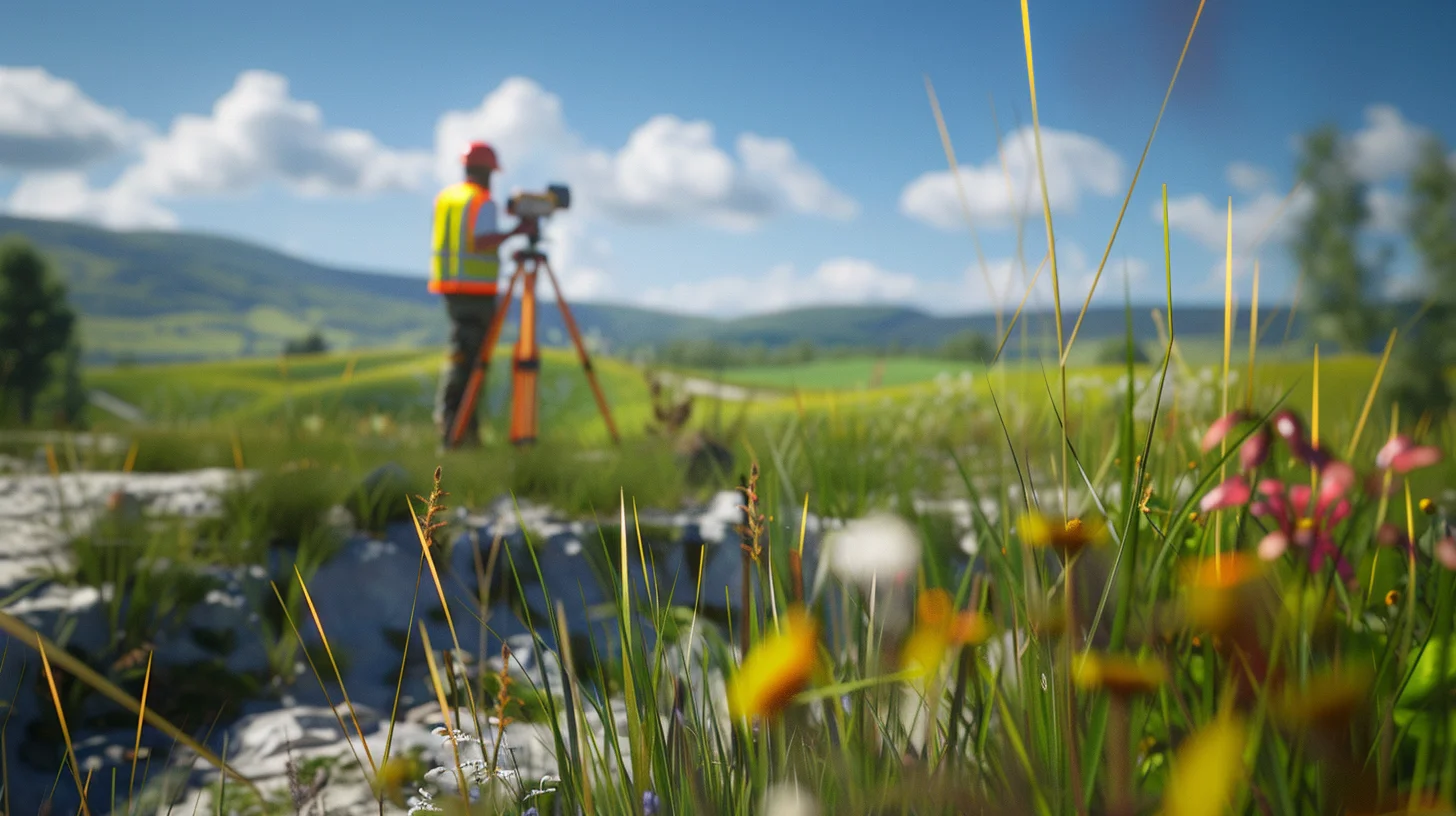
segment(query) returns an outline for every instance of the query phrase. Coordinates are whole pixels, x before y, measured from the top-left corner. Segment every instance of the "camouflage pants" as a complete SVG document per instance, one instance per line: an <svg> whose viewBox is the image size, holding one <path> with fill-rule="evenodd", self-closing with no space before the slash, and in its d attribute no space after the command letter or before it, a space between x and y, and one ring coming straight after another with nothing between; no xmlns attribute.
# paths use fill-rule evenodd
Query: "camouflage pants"
<svg viewBox="0 0 1456 816"><path fill-rule="evenodd" d="M449 342L449 357L443 366L435 403L434 419L446 443L455 422L470 374L484 342L496 308L496 298L492 296L462 295L445 295L444 300L451 327ZM461 441L465 444L479 443L479 427L477 415L480 406L485 403L485 388L483 383L476 401L477 411L472 413Z"/></svg>

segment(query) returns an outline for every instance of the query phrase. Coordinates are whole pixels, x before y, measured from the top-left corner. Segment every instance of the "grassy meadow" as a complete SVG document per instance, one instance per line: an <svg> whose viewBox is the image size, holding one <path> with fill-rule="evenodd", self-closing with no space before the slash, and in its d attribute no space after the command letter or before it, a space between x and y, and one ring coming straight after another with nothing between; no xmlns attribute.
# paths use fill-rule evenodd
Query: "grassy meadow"
<svg viewBox="0 0 1456 816"><path fill-rule="evenodd" d="M251 563L288 544L295 561L260 605L271 649L286 655L311 632L324 644L309 663L320 684L346 701L325 633L348 627L308 600L308 578L337 545L315 519L341 501L370 523L409 521L420 544L414 589L448 609L450 642L435 641L415 614L399 622L401 661L425 660L442 739L457 760L433 770L373 742L340 761L372 785L379 814L1038 814L1451 814L1456 797L1456 497L1448 418L1412 415L1384 397L1385 363L1375 356L1289 354L1271 334L1253 343L1239 324L1213 346L1180 346L1175 341L1147 351L1152 363L1088 362L1086 347L1028 364L954 369L935 361L889 360L878 387L869 388L869 361L829 361L789 370L725 372L725 381L779 388L740 407L699 399L690 427L719 434L736 455L734 473L690 485L671 439L645 431L653 411L643 373L618 360L598 364L624 443L609 446L578 366L560 352L545 359L541 445L518 452L496 437L481 450L437 454L427 412L441 354L401 352L95 370L91 384L142 408L150 423L97 422L130 441L121 451L87 454L50 442L53 469L173 470L210 466L258 469L261 478L190 538L171 529L114 559L89 542L77 545L77 582L109 583L128 650L145 657L151 619L120 612L186 602L189 563ZM467 668L455 623L489 614L485 598L447 594L435 563L449 542L448 510L508 494L531 497L599 522L606 613L594 623L565 616L560 598L522 622L546 644L562 644L563 687L543 670L522 683ZM72 730L84 687L98 690L122 727L161 732L194 749L207 728L174 726L181 691L227 680L170 677L154 688L149 663L105 653L89 664L3 613L10 645L45 657L36 687L56 721L56 783L89 791L85 813L151 813L116 778L94 779L75 759ZM706 615L701 573L675 577L694 590L690 602L649 579L638 507L668 507L735 486L741 473L745 520L738 532L741 580L724 616ZM548 779L521 779L490 747L511 718L547 724L559 765ZM212 801L216 814L301 813L294 799L230 776ZM488 561L518 590L553 568L530 549L497 562L493 546ZM923 500L966 500L971 528L960 537ZM405 474L373 495L353 490L362 476L391 461ZM812 552L801 544L809 515L841 521ZM356 749L365 735L341 703L338 734ZM503 396L506 365L494 366L491 403ZM202 759L226 771L226 755L201 748Z"/></svg>

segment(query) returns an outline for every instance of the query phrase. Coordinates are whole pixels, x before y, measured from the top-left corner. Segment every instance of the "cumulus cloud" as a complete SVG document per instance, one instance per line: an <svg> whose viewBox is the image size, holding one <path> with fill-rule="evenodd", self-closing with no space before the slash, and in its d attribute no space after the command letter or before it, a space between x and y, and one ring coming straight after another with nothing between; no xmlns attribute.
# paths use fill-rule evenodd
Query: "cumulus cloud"
<svg viewBox="0 0 1456 816"><path fill-rule="evenodd" d="M1270 186L1272 182L1272 174L1266 169L1247 161L1234 161L1229 164L1226 171L1226 177L1231 186L1241 192L1248 193L1257 192Z"/></svg>
<svg viewBox="0 0 1456 816"><path fill-rule="evenodd" d="M1049 260L1043 262L1044 250L1039 257L1028 253L1026 269L1012 258L988 259L985 269L978 263L967 266L957 282L933 286L924 301L932 311L969 312L993 312L999 304L1008 318L1025 296L1028 309L1051 309L1055 301ZM1092 287L1101 255L1091 256L1075 241L1058 241L1057 268L1061 303L1064 312L1079 310ZM1124 277L1135 293L1149 278L1149 264L1141 258L1115 256L1108 259L1093 299L1097 303L1121 303L1124 296Z"/></svg>
<svg viewBox="0 0 1456 816"><path fill-rule="evenodd" d="M630 223L664 223L676 220L694 221L735 232L751 231L782 211L844 220L858 213L857 202L828 183L817 170L800 158L789 141L744 133L737 141L737 160L717 145L713 124L702 120L687 121L671 115L656 115L634 130L621 150L611 152L596 147L565 158L563 165L578 186L583 208L612 220Z"/></svg>
<svg viewBox="0 0 1456 816"><path fill-rule="evenodd" d="M810 305L836 304L841 305L911 301L920 291L919 281L912 275L886 270L869 260L849 257L827 259L808 275L800 275L793 264L781 264L758 276L725 276L647 289L638 302L644 306L693 313L725 316L776 311Z"/></svg>
<svg viewBox="0 0 1456 816"><path fill-rule="evenodd" d="M82 218L115 227L175 227L176 219L160 202L170 198L238 193L275 182L304 197L422 190L433 163L428 151L397 150L385 146L365 130L327 127L318 105L292 98L286 78L266 71L246 71L238 76L232 88L217 100L210 115L181 114L166 133L140 143L140 158L107 188L93 188L82 174L24 176L8 202L11 212L46 217Z"/></svg>
<svg viewBox="0 0 1456 816"><path fill-rule="evenodd" d="M1391 234L1401 234L1405 232L1409 208L1408 201L1404 195L1384 188L1372 188L1367 192L1366 202L1370 217L1368 224L1373 231Z"/></svg>
<svg viewBox="0 0 1456 816"><path fill-rule="evenodd" d="M972 217L978 227L1009 225L1017 215L1036 218L1043 212L1033 128L1024 126L1004 141L1006 172L995 155L980 165L960 165L959 174ZM1084 195L1113 196L1123 188L1124 163L1117 153L1096 138L1073 132L1043 128L1041 134L1043 161L1046 170L1047 192L1053 213L1075 212ZM945 230L965 229L965 221L954 178L949 170L928 172L909 183L902 191L899 209L908 217Z"/></svg>
<svg viewBox="0 0 1456 816"><path fill-rule="evenodd" d="M789 141L746 132L736 139L736 157L718 145L712 123L658 114L637 127L619 150L587 145L585 139L567 126L560 99L525 77L511 77L486 96L476 108L442 114L436 126L436 176L442 183L459 179L459 150L472 139L493 144L503 165L497 195L515 186L537 186L549 180L565 181L573 188L573 210L624 223L662 223L678 220L695 221L734 231L752 230L782 211L848 220L858 214L857 202L831 185L816 168L803 160Z"/></svg>
<svg viewBox="0 0 1456 816"><path fill-rule="evenodd" d="M48 171L78 169L115 157L134 147L149 135L150 129L143 123L131 119L122 111L104 107L86 95L71 81L56 77L42 68L0 66L0 167L24 171Z"/></svg>
<svg viewBox="0 0 1456 816"><path fill-rule="evenodd" d="M1375 183L1407 175L1413 168L1419 157L1422 142L1429 135L1427 130L1406 120L1396 107L1389 105L1372 105L1365 110L1365 126L1353 134L1350 140L1352 171L1363 181Z"/></svg>
<svg viewBox="0 0 1456 816"><path fill-rule="evenodd" d="M927 280L908 273L889 270L867 259L843 257L824 261L811 274L800 274L793 264L781 264L758 276L724 276L648 289L639 300L640 306L721 316L771 312L813 305L899 304L941 314L993 313L998 300L1008 317L1025 294L1037 268L1022 269L1013 258L988 259L984 274L979 263L966 267L957 277ZM1091 287L1096 262L1074 242L1059 243L1058 262L1063 310L1078 309ZM1135 290L1148 278L1149 264L1138 258L1115 258L1108 262L1094 300L1098 302L1122 302L1124 274ZM1027 302L1029 309L1050 308L1053 302L1050 270L1044 267ZM988 276L996 296L987 287Z"/></svg>
<svg viewBox="0 0 1456 816"><path fill-rule="evenodd" d="M745 172L756 184L779 192L793 211L803 214L819 215L840 220L853 219L859 212L858 202L830 185L818 170L800 159L791 143L783 138L766 138L748 132L738 138L737 149Z"/></svg>
<svg viewBox="0 0 1456 816"><path fill-rule="evenodd" d="M431 155L423 151L393 150L364 130L326 127L318 105L292 98L286 77L264 71L246 71L239 75L233 87L217 101L210 116L184 115L177 118L167 136L145 144L142 162L126 171L117 184L135 185L159 197L241 192L267 182L278 182L305 196L341 195L422 189L431 167Z"/></svg>
<svg viewBox="0 0 1456 816"><path fill-rule="evenodd" d="M450 183L461 179L460 156L463 147L471 141L482 140L491 143L502 166L503 175L522 176L523 169L547 156L572 149L578 140L567 131L559 97L544 90L538 83L523 77L510 77L485 96L477 107L469 110L445 112L436 124L435 175L440 183Z"/></svg>
<svg viewBox="0 0 1456 816"><path fill-rule="evenodd" d="M1288 237L1293 227L1313 203L1313 196L1301 187L1285 206L1286 195L1268 190L1243 203L1234 206L1232 217L1234 254L1253 248L1254 242L1261 239L1266 243ZM1216 206L1203 194L1194 194L1169 199L1168 216L1170 228L1186 234L1208 249L1222 253L1226 248L1228 224L1227 203ZM1150 209L1151 217L1161 224L1163 207L1159 202Z"/></svg>
<svg viewBox="0 0 1456 816"><path fill-rule="evenodd" d="M92 188L84 174L77 170L26 174L15 187L8 202L10 211L18 215L50 219L89 221L111 229L173 229L179 225L176 216L135 187L118 185L102 189Z"/></svg>
<svg viewBox="0 0 1456 816"><path fill-rule="evenodd" d="M568 302L598 298L612 290L610 277L606 269L612 264L612 246L606 239L593 235L584 220L574 213L561 213L543 227L542 247L549 252L551 267ZM554 299L554 294L546 286L539 290L544 299ZM502 258L508 258L512 249L512 244L502 246ZM511 242L523 240L518 238Z"/></svg>

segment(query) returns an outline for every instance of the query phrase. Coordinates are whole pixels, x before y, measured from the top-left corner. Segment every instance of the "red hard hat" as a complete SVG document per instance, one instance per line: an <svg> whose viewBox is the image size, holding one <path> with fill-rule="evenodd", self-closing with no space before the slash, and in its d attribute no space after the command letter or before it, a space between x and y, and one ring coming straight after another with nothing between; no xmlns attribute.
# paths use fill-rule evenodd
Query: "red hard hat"
<svg viewBox="0 0 1456 816"><path fill-rule="evenodd" d="M484 167L493 170L500 170L494 149L485 142L471 142L462 155L463 164L467 167Z"/></svg>

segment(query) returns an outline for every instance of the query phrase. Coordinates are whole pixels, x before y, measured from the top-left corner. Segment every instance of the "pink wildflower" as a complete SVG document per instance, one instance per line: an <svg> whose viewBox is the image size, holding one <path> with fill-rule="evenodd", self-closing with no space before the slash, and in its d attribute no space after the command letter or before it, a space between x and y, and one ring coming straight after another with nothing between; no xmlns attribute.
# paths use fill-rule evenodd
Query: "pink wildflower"
<svg viewBox="0 0 1456 816"><path fill-rule="evenodd" d="M1442 458L1442 452L1434 446L1417 446L1409 436L1399 435L1388 441L1376 455L1376 467L1381 470L1391 470L1400 475L1404 475L1414 470L1429 467L1439 462Z"/></svg>
<svg viewBox="0 0 1456 816"><path fill-rule="evenodd" d="M1247 481L1242 476L1236 475L1206 493L1200 502L1201 509L1205 512L1225 509L1242 505L1248 502L1251 496L1251 489Z"/></svg>
<svg viewBox="0 0 1456 816"><path fill-rule="evenodd" d="M1277 527L1259 545L1260 556L1270 560L1278 557L1292 545L1307 551L1309 569L1313 572L1321 571L1327 559L1332 561L1338 574L1348 583L1354 580L1354 569L1343 556L1333 536L1334 529L1352 513L1352 506L1345 496L1355 481L1354 470L1342 462L1331 462L1322 469L1317 493L1307 485L1301 484L1290 488L1277 479L1265 479L1258 484L1257 491L1261 498L1253 503L1250 510L1253 515L1271 519Z"/></svg>

